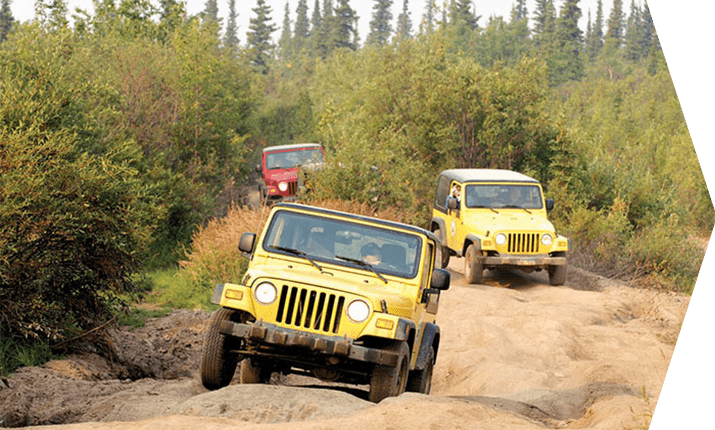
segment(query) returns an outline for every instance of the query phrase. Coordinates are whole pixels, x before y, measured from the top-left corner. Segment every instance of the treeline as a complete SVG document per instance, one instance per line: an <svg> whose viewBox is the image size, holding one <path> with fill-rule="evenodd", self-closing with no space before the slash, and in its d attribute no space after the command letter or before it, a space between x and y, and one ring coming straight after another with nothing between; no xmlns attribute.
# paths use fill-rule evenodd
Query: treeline
<svg viewBox="0 0 715 430"><path fill-rule="evenodd" d="M75 11L70 22L64 0L36 1L37 19L25 24L8 19L8 0L0 8L0 292L0 364L8 368L13 347L34 340L49 346L111 318L124 304L143 292L136 276L148 269L176 264L191 248L192 235L210 220L220 218L254 186L251 169L262 146L319 141L327 148L329 166L314 176L314 193L305 198L352 201L417 225L427 225L437 172L451 167L488 167L513 169L538 177L558 203L553 215L559 230L571 236L574 244L573 263L614 277L644 277L678 291L691 291L703 255L702 240L713 228L713 207L646 7L632 6L630 16L613 12L606 25L597 13L584 36L575 25L581 13L577 1L538 1L536 11L526 11L524 0L515 2L509 21L497 16L483 26L467 1L453 1L443 10L430 0L418 27L413 25L406 6L396 21L389 14L390 1L374 1L370 32L362 43L355 30L355 17L347 1L316 1L310 15L305 0L299 0L295 23L286 16L278 46L272 46L271 9L257 0L246 42L235 35L235 2L231 0L225 27L212 0L199 16L187 16L183 2L163 0L158 8L143 0L96 0L93 15Z"/></svg>

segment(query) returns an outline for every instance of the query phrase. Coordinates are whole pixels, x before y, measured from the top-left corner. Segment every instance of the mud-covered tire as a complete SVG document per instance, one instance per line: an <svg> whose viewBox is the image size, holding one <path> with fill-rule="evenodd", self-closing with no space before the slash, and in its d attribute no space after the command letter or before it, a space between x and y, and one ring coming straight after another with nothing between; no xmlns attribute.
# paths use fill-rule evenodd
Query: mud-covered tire
<svg viewBox="0 0 715 430"><path fill-rule="evenodd" d="M222 308L215 311L211 317L208 327L205 334L201 366L201 379L203 386L210 390L216 390L229 385L234 376L239 359L239 355L230 351L236 348L239 342L237 339L231 338L220 333L220 326L223 321L235 321L237 317L237 312L226 308Z"/></svg>
<svg viewBox="0 0 715 430"><path fill-rule="evenodd" d="M464 272L465 278L468 284L478 284L482 282L483 278L483 264L479 258L479 252L474 244L470 244L467 249L465 256L465 261Z"/></svg>
<svg viewBox="0 0 715 430"><path fill-rule="evenodd" d="M449 263L450 259L449 248L446 246L440 246L437 253L438 257L438 262L441 268L446 269ZM441 232L439 228L436 228L433 232L436 236L441 238Z"/></svg>
<svg viewBox="0 0 715 430"><path fill-rule="evenodd" d="M565 265L559 265L557 266L550 266L548 269L549 279L550 285L555 286L560 286L564 285L566 280L567 266Z"/></svg>
<svg viewBox="0 0 715 430"><path fill-rule="evenodd" d="M393 367L392 366L376 365L372 373L370 383L370 389L368 398L370 402L378 403L385 398L398 396L404 392L406 387L409 371L410 355L409 348L406 342L402 341L394 341L384 349L388 351L398 353L397 365Z"/></svg>
<svg viewBox="0 0 715 430"><path fill-rule="evenodd" d="M426 362L424 369L411 371L407 382L406 391L411 392L415 392L425 394L429 394L431 390L431 384L433 373L435 357L434 348L430 346Z"/></svg>
<svg viewBox="0 0 715 430"><path fill-rule="evenodd" d="M254 359L246 358L241 362L241 366L239 372L239 380L241 384L260 384L269 382L271 375L271 371L259 365Z"/></svg>

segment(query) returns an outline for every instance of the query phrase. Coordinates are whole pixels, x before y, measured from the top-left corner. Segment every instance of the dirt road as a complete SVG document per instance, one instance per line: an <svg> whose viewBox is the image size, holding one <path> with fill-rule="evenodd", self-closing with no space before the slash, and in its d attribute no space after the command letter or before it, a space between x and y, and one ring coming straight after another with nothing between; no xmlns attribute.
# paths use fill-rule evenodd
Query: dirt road
<svg viewBox="0 0 715 430"><path fill-rule="evenodd" d="M62 424L51 429L222 429L239 427L243 429L374 429L379 428L402 429L541 429L545 428L636 429L643 426L654 409L689 300L687 296L632 288L572 268L565 287L550 287L544 275L488 274L483 285L467 286L461 273L462 259L452 259L452 289L442 294L438 317L443 337L433 380L432 395L405 394L376 404L368 403L366 387L326 386L310 378L275 379L271 385L232 385L216 392L207 392L196 379L203 333L208 315L200 311L179 311L132 332L126 330L113 334L113 363L92 354L76 356L38 368L24 368L0 386L0 426Z"/></svg>

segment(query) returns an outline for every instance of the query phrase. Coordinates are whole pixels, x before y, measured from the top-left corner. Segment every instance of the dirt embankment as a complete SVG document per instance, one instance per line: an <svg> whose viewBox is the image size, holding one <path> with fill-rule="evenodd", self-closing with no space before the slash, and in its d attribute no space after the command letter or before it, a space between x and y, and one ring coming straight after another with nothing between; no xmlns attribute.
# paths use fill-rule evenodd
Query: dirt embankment
<svg viewBox="0 0 715 430"><path fill-rule="evenodd" d="M572 268L565 287L550 287L543 275L488 274L483 285L467 286L461 273L461 259L452 259L452 288L442 295L438 317L443 337L434 373L431 396L408 393L376 404L368 403L366 387L327 386L309 378L274 378L271 385L232 385L214 392L206 391L197 379L202 341L209 314L199 311L178 311L165 318L152 320L143 329L115 331L111 336L112 353L108 360L92 353L77 355L36 368L24 368L0 384L0 427L58 425L62 429L224 429L240 425L242 429L388 428L397 429L431 428L534 429L553 428L626 429L641 426L655 407L689 298L676 294L634 289Z"/></svg>

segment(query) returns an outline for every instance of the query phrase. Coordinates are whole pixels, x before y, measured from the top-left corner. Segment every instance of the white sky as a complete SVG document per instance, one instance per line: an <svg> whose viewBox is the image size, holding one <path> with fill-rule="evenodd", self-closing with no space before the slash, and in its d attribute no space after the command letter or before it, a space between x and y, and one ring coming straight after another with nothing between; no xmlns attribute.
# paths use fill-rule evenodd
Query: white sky
<svg viewBox="0 0 715 430"><path fill-rule="evenodd" d="M476 14L483 16L479 21L480 26L485 26L491 16L501 16L508 20L515 0L474 0L472 4ZM373 0L350 0L351 7L356 11L359 18L358 27L359 35L362 42L366 39L372 14ZM252 10L256 5L256 0L235 0L236 7L239 38L243 45L246 40L245 33L248 28L249 19L253 16ZM286 1L289 5L291 20L295 22L295 10L299 0L265 0L272 9L272 21L278 28L282 25ZM11 10L16 20L25 21L33 19L35 0L11 0ZM418 29L424 10L425 0L407 0L413 25L413 32ZM597 0L581 0L579 4L583 13L580 25L585 32L588 19L588 10L591 10L592 20L595 20ZM78 8L88 11L93 13L93 5L92 0L67 0L70 15ZM187 11L191 16L204 10L206 0L185 0ZM402 12L403 0L393 0L393 20ZM228 12L228 0L218 0L219 10L219 15L225 18ZM612 0L602 0L604 11L604 20L607 19ZM535 6L535 0L527 0L527 8L531 19ZM308 15L310 19L315 0L308 0ZM280 35L280 29L273 34L276 41ZM563 0L556 0L557 8L561 6ZM158 5L159 0L150 0L153 4ZM630 0L624 0L624 4L630 5ZM442 4L442 0L438 0L436 4ZM636 0L640 4L644 0ZM323 0L319 1L322 8ZM333 5L338 3L334 0ZM629 7L624 6L628 11Z"/></svg>

